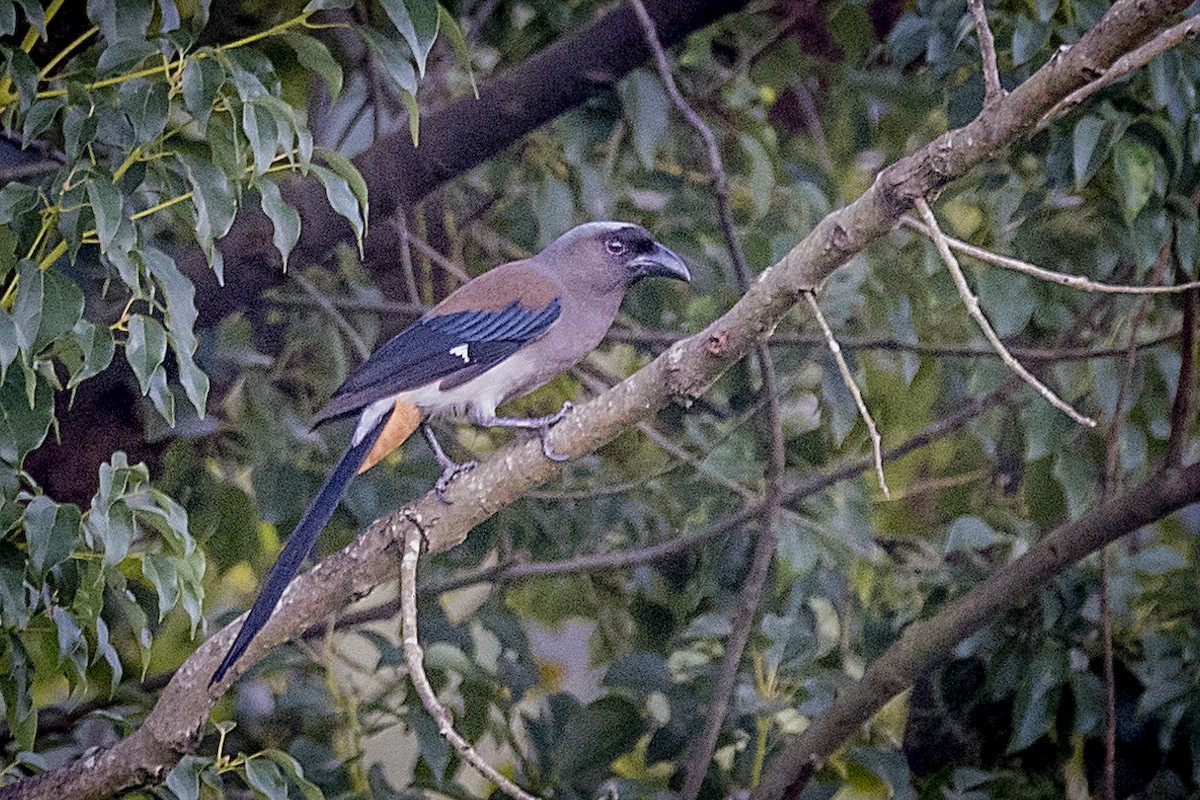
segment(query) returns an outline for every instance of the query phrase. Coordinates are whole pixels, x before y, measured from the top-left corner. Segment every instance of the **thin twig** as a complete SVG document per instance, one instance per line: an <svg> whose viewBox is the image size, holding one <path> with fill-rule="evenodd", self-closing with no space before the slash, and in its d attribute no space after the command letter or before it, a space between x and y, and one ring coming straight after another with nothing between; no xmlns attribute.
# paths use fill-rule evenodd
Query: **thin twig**
<svg viewBox="0 0 1200 800"><path fill-rule="evenodd" d="M843 350L881 350L893 352L909 352L940 357L983 358L999 358L994 349L967 345L937 344L917 341L909 342L888 338L841 336L838 340ZM1064 348L1012 347L1009 352L1024 361L1051 362L1084 361L1107 358L1124 358L1127 348ZM685 337L684 334L640 328L613 328L608 335L609 340L668 346ZM804 347L827 346L827 341L823 334L808 334L792 332L776 332L768 342L772 347ZM1174 331L1139 343L1139 351L1170 344L1180 338L1180 331ZM347 307L353 307L357 301L347 301ZM364 306L358 310L373 310Z"/></svg>
<svg viewBox="0 0 1200 800"><path fill-rule="evenodd" d="M1157 56L1188 38L1196 37L1200 32L1200 14L1163 31L1149 41L1119 58L1099 77L1068 95L1053 106L1039 121L1040 128L1064 111L1079 104L1105 86L1146 64Z"/></svg>
<svg viewBox="0 0 1200 800"><path fill-rule="evenodd" d="M998 69L994 38L990 29L983 0L967 0L968 6L973 16L981 54L982 68L985 84L985 107L1002 98L1007 94L1001 84Z"/></svg>
<svg viewBox="0 0 1200 800"><path fill-rule="evenodd" d="M872 416L866 404L862 394L842 353L841 348L819 306L814 292L810 291L804 293L812 312L823 332L828 349L835 361L844 384L852 396L860 415L866 424L871 443L877 480L884 498L890 499L890 492L885 479L882 458L882 440Z"/></svg>
<svg viewBox="0 0 1200 800"><path fill-rule="evenodd" d="M1107 284L1094 281L1082 276L1066 274L1046 269L1022 260L992 252L942 233L941 234L951 249L990 264L1022 273L1038 279L1089 292L1136 295L1176 294L1200 288L1200 281L1169 285L1141 286ZM906 214L901 220L902 224L928 237L933 239L928 226Z"/></svg>
<svg viewBox="0 0 1200 800"><path fill-rule="evenodd" d="M297 271L293 271L292 276L295 281L334 322L347 338L364 361L371 355L371 350L356 330L338 309L336 305L306 278Z"/></svg>
<svg viewBox="0 0 1200 800"><path fill-rule="evenodd" d="M418 249L424 255L462 283L468 282L471 278L463 268L445 256L423 239L406 228L401 233L404 238Z"/></svg>
<svg viewBox="0 0 1200 800"><path fill-rule="evenodd" d="M404 540L400 571L401 593L402 643L409 676L424 707L436 721L440 735L455 748L464 761L506 793L518 800L538 800L504 776L475 750L454 728L450 712L440 702L424 670L423 651L418 638L417 617L417 567L422 547L422 534L417 525L408 526Z"/></svg>
<svg viewBox="0 0 1200 800"><path fill-rule="evenodd" d="M982 312L978 297L973 293L928 204L923 198L918 198L915 204L924 219L938 252L950 273L961 299L987 339L1007 366L1054 406L1080 424L1089 427L1095 427L1097 421L1078 412L1062 400L1050 389L1033 375L1011 355Z"/></svg>
<svg viewBox="0 0 1200 800"><path fill-rule="evenodd" d="M422 300L417 281L415 268L411 252L411 240L407 220L407 211L403 208L399 208L393 216L393 223L399 235L400 241L400 260L407 293L412 304L421 304Z"/></svg>

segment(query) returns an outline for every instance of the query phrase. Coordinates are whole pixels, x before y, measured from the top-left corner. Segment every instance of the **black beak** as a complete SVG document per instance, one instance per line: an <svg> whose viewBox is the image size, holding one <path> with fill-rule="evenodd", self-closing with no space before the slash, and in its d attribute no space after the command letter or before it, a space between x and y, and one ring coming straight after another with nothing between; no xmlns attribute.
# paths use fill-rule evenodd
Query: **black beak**
<svg viewBox="0 0 1200 800"><path fill-rule="evenodd" d="M689 282L691 278L689 270L683 260L676 254L668 248L655 242L655 248L653 252L637 256L628 263L637 269L637 277L664 277Z"/></svg>

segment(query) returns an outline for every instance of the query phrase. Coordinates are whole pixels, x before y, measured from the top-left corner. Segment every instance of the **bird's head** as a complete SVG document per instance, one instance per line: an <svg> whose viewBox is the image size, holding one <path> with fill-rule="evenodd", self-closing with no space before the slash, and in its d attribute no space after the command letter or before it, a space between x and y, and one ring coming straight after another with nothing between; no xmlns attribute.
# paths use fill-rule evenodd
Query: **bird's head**
<svg viewBox="0 0 1200 800"><path fill-rule="evenodd" d="M571 272L572 276L606 289L623 291L645 277L665 277L690 282L690 272L682 259L668 248L654 240L650 233L640 226L631 223L607 221L586 223L575 227L551 243L541 254L558 269Z"/></svg>

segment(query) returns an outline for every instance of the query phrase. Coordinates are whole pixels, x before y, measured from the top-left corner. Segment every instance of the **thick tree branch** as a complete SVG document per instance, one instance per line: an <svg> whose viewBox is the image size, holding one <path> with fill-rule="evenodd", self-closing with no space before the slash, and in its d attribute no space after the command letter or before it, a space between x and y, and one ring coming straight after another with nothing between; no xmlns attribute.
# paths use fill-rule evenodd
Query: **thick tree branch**
<svg viewBox="0 0 1200 800"><path fill-rule="evenodd" d="M890 699L905 689L940 658L948 655L958 643L993 621L999 611L1026 603L1042 585L1080 559L1131 532L1200 499L1200 462L1184 469L1168 468L1154 475L1128 493L1053 531L1016 561L1003 566L964 595L941 609L934 617L912 624L895 644L869 666L861 679L843 690L807 730L774 758L760 785L753 792L750 800L772 800L795 797L825 758Z"/></svg>
<svg viewBox="0 0 1200 800"><path fill-rule="evenodd" d="M1188 0L1118 0L1090 32L966 126L943 134L925 147L884 169L869 189L852 203L827 216L781 261L767 270L731 309L702 332L676 344L618 386L579 408L553 429L549 438L554 451L576 457L591 451L673 402L688 403L701 395L728 368L754 350L803 295L868 244L887 233L913 205L1028 133L1056 102L1108 68L1122 54L1148 40L1166 20L1184 9ZM448 549L463 541L474 526L555 474L560 466L544 458L536 441L521 441L506 447L449 487L450 507L439 502L431 493L375 523L344 548L292 582L275 613L227 679L210 690L208 680L241 623L239 618L206 641L184 662L140 728L114 746L3 789L0 797L54 800L109 797L124 789L162 780L178 759L198 742L215 700L236 678L272 648L395 576L397 544L410 525L421 525L433 552ZM1097 514L1104 532L1133 521L1148 522L1170 512L1174 503L1200 485L1200 468L1164 473L1156 484ZM1065 543L1055 536L1054 556L1085 554L1078 545L1093 529L1069 525ZM1036 570L1020 577L1006 568L1007 580L1022 592L1044 576ZM865 698L834 717L857 724L872 702ZM791 783L793 771L783 762L769 771L775 785ZM881 676L884 688L901 689L905 680L890 672ZM906 636L903 649L920 648L922 637ZM1064 568L1060 561L1048 561L1041 569ZM838 742L847 729L838 726Z"/></svg>

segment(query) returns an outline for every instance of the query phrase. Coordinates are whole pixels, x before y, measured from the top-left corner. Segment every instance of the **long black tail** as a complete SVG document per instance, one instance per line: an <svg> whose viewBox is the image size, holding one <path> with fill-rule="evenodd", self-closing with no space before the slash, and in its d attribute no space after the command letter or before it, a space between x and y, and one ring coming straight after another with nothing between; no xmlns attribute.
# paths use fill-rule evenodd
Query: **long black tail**
<svg viewBox="0 0 1200 800"><path fill-rule="evenodd" d="M234 642L210 681L210 686L221 680L228 670L245 651L253 638L271 616L279 599L301 564L313 548L319 534L330 520L345 489L353 478L377 439L386 421L386 417L358 444L350 447L327 478L287 540L262 589L249 612Z"/></svg>

